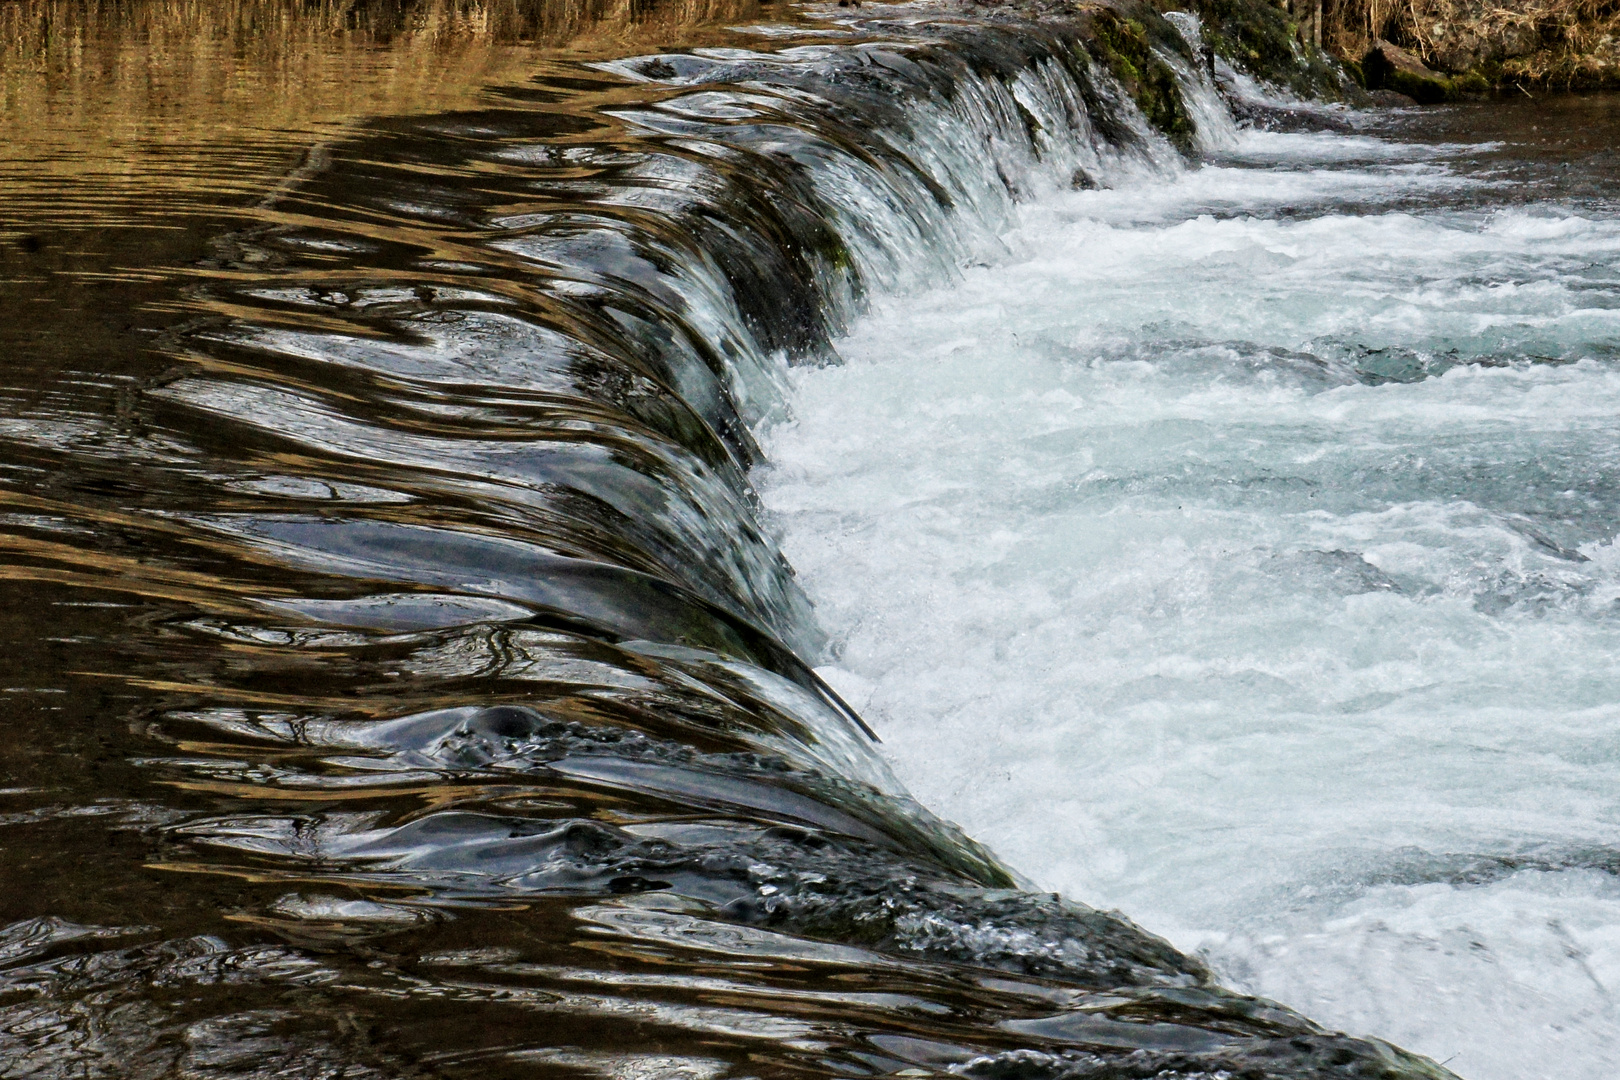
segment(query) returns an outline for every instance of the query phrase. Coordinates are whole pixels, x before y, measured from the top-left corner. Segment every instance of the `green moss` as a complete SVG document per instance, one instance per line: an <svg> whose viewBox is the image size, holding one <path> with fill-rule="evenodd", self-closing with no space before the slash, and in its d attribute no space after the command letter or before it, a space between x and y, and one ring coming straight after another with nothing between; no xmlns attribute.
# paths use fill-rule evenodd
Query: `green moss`
<svg viewBox="0 0 1620 1080"><path fill-rule="evenodd" d="M1545 89L1576 90L1620 89L1620 64L1613 55L1585 54L1565 49L1546 49L1527 56L1509 59L1500 63L1494 72L1488 70L1484 73L1500 88L1538 86Z"/></svg>
<svg viewBox="0 0 1620 1080"><path fill-rule="evenodd" d="M1442 77L1431 78L1397 70L1388 73L1379 82L1379 88L1392 90L1411 98L1420 104L1439 104L1453 99L1448 80Z"/></svg>
<svg viewBox="0 0 1620 1080"><path fill-rule="evenodd" d="M1438 73L1420 73L1396 68L1375 51L1368 55L1363 67L1369 88L1392 90L1410 97L1420 104L1437 104L1457 101L1470 95L1486 93L1492 89L1492 80L1482 71L1476 70L1455 76L1448 76Z"/></svg>
<svg viewBox="0 0 1620 1080"><path fill-rule="evenodd" d="M819 238L820 242L817 248L817 253L830 268L841 274L851 274L857 269L853 254L841 236L835 230L829 229Z"/></svg>
<svg viewBox="0 0 1620 1080"><path fill-rule="evenodd" d="M1298 26L1279 8L1263 0L1153 0L1161 11L1189 10L1201 17L1204 39L1215 53L1257 78L1288 89L1301 96L1332 100L1343 98L1345 89L1340 69L1319 50L1298 43Z"/></svg>
<svg viewBox="0 0 1620 1080"><path fill-rule="evenodd" d="M1165 135L1185 154L1193 153L1195 145L1195 126L1185 107L1175 74L1152 49L1158 34L1150 35L1148 23L1142 19L1128 17L1109 7L1091 8L1091 32L1085 44L1095 60L1109 70L1131 96L1151 124ZM1185 43L1177 38L1181 51L1186 51Z"/></svg>

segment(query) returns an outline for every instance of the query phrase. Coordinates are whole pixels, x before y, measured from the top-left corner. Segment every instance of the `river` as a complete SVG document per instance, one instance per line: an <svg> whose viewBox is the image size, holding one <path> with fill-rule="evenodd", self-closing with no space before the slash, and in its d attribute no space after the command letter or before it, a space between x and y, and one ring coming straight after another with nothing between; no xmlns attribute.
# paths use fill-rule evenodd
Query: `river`
<svg viewBox="0 0 1620 1080"><path fill-rule="evenodd" d="M1533 97L1422 111L1287 103L1198 52L1195 19L1148 20L1143 58L1181 104L1175 141L1156 132L1083 26L941 4L847 7L732 1L332 4L21 0L0 14L0 579L0 1077L948 1077L1076 1080L1122 1077L1608 1077L1619 1062L1620 898L1613 842L1620 451L1612 422L1620 301L1620 105L1605 97Z"/></svg>

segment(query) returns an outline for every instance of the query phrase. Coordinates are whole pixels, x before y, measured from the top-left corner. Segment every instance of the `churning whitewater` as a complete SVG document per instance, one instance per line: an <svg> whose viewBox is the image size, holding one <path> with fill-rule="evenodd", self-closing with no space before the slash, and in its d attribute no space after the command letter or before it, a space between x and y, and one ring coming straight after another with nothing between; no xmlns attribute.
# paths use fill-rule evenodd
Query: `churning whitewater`
<svg viewBox="0 0 1620 1080"><path fill-rule="evenodd" d="M838 346L844 364L794 372L792 418L771 431L762 494L833 644L822 675L877 727L907 787L1045 888L1113 908L1207 959L1232 986L1287 1002L1330 1026L1391 1038L1474 1080L1601 1080L1620 1065L1620 898L1612 836L1620 811L1615 734L1620 716L1620 428L1620 219L1611 200L1540 195L1541 174L1493 167L1498 143L1254 132L1224 135L1224 149L1201 169L1111 176L1104 190L1051 192L1022 206L1000 256L964 268L953 286L880 301Z"/></svg>

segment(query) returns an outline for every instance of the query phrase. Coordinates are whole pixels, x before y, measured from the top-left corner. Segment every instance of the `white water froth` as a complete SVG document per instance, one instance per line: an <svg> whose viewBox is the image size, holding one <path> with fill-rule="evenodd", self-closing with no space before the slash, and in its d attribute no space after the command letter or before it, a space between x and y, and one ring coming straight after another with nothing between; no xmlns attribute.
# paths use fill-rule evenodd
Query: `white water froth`
<svg viewBox="0 0 1620 1080"><path fill-rule="evenodd" d="M1395 1040L1475 1080L1606 1080L1620 1071L1620 886L1613 853L1620 816L1620 558L1612 512L1620 503L1619 222L1548 207L1447 210L1447 197L1478 188L1435 151L1343 136L1245 134L1223 164L1113 190L1052 194L1021 209L1004 263L967 269L954 287L881 303L840 346L847 365L794 373L794 420L771 433L762 493L837 651L822 673L878 728L901 777L923 803L957 821L1041 885L1129 916L1210 960L1230 984L1284 1001L1327 1025ZM1352 370L1400 354L1408 381L1367 386Z"/></svg>

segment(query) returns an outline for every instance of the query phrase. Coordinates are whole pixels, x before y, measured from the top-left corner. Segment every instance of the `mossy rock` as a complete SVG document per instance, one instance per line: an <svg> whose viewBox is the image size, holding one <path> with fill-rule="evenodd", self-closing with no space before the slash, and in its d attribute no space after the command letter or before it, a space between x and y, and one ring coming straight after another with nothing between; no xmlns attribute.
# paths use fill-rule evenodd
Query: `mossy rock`
<svg viewBox="0 0 1620 1080"><path fill-rule="evenodd" d="M1298 27L1283 11L1265 0L1153 0L1160 11L1184 10L1197 14L1202 22L1204 41L1219 56L1259 80L1284 88L1304 98L1339 100L1346 96L1345 74L1322 50L1299 43Z"/></svg>
<svg viewBox="0 0 1620 1080"><path fill-rule="evenodd" d="M1421 104L1437 104L1456 101L1468 96L1488 92L1491 88L1491 80L1477 70L1454 76L1448 76L1428 68L1415 54L1383 41L1377 41L1361 63L1368 89L1396 91Z"/></svg>
<svg viewBox="0 0 1620 1080"><path fill-rule="evenodd" d="M1132 98L1150 123L1170 140L1183 154L1192 154L1196 147L1196 127L1186 108L1176 74L1155 50L1155 46L1183 54L1189 63L1196 62L1184 39L1156 11L1145 5L1119 5L1086 4L1079 11L1089 24L1089 32L1084 37L1085 47L1094 60L1109 71Z"/></svg>

